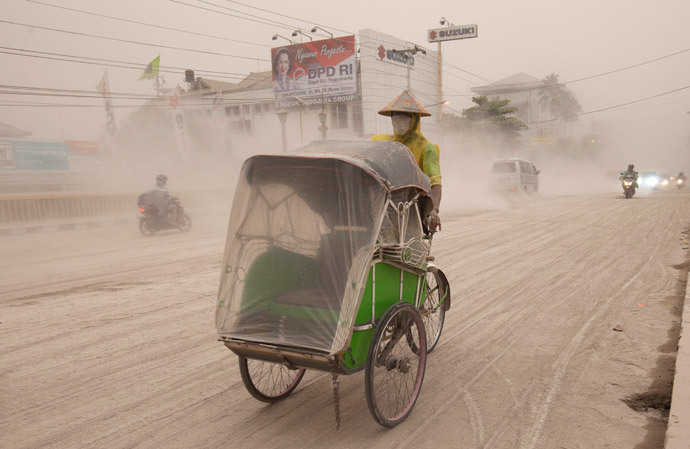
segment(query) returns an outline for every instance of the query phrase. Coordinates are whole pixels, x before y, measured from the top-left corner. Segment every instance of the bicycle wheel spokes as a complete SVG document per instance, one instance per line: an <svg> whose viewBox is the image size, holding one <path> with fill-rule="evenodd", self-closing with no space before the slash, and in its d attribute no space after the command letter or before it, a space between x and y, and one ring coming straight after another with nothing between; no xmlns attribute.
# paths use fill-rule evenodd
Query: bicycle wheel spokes
<svg viewBox="0 0 690 449"><path fill-rule="evenodd" d="M431 352L438 342L443 327L445 316L445 310L441 302L445 293L445 289L439 275L434 272L428 272L426 276L426 296L425 300L420 308L420 312L424 322L427 344L427 352Z"/></svg>
<svg viewBox="0 0 690 449"><path fill-rule="evenodd" d="M240 357L240 371L247 390L256 398L265 402L276 402L288 396L297 386L305 374L305 369L291 369L285 365Z"/></svg>
<svg viewBox="0 0 690 449"><path fill-rule="evenodd" d="M420 392L425 368L426 354L426 345L422 318L414 307L406 303L400 303L393 307L387 314L377 332L370 348L370 356L367 362L366 380L367 400L372 416L383 426L392 427L403 421L410 413Z"/></svg>

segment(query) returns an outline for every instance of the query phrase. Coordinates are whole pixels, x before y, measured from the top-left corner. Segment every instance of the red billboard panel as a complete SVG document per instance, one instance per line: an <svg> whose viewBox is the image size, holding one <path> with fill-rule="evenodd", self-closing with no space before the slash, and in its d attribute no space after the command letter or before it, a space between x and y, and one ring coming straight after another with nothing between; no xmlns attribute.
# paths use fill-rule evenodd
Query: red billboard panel
<svg viewBox="0 0 690 449"><path fill-rule="evenodd" d="M271 54L273 77L273 92L283 107L297 104L298 99L308 104L326 102L347 101L353 99L357 92L354 35L291 45L271 49Z"/></svg>

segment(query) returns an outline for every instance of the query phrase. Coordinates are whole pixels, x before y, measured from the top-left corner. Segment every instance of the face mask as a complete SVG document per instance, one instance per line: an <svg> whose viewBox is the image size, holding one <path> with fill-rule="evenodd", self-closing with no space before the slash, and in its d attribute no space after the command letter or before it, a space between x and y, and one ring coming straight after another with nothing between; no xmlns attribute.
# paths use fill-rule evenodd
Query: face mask
<svg viewBox="0 0 690 449"><path fill-rule="evenodd" d="M390 118L392 119L392 124L394 128L396 134L403 135L409 131L412 121L412 117L408 115L394 115Z"/></svg>

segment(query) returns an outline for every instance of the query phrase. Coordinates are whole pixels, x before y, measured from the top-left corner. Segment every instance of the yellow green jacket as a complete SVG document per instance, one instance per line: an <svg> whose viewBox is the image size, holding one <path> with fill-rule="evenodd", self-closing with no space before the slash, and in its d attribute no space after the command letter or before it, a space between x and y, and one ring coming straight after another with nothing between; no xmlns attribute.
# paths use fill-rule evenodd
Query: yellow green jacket
<svg viewBox="0 0 690 449"><path fill-rule="evenodd" d="M429 142L422 134L420 130L420 114L412 114L412 123L408 132L403 135L395 133L393 135L387 134L377 134L372 137L373 141L387 140L391 140L400 142L407 146L413 154L421 170L430 178L431 186L437 185L441 185L440 156L440 151L438 145Z"/></svg>

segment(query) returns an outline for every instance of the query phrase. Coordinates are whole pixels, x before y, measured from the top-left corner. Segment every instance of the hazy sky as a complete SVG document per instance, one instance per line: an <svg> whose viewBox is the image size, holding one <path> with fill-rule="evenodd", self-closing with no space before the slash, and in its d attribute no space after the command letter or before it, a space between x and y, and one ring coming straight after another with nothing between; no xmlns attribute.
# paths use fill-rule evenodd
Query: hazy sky
<svg viewBox="0 0 690 449"><path fill-rule="evenodd" d="M54 139L98 139L106 117L100 101L68 97L9 95L19 87L37 87L53 89L93 90L107 67L112 92L152 94L152 81L137 81L143 67L159 54L162 69L178 67L178 74L164 73L168 86L183 85L183 68L192 68L199 72L214 71L220 80L237 81L251 71L269 70L270 48L287 42L270 40L274 33L289 37L297 27L307 31L316 24L338 35L355 34L362 29L371 28L435 50L437 45L426 42L426 30L438 27L441 16L457 25L478 24L479 38L444 43L444 91L456 112L471 105L469 88L523 72L540 79L553 72L564 82L593 78L567 84L576 94L585 112L612 107L675 90L679 91L609 111L582 116L582 120L624 121L635 127L672 127L662 134L677 133L690 127L690 33L690 0L582 0L576 3L554 0L490 0L479 2L437 1L433 2L352 0L343 2L304 0L267 0L238 2L227 0L34 0L0 0L3 14L0 18L0 77L3 87L0 102L0 121L34 132L35 137ZM115 99L116 119L121 122L139 101ZM73 105L88 104L96 107L27 107L28 102ZM112 65L141 65L135 69L108 67L92 58L108 59ZM89 64L51 60L46 58L73 59L77 55ZM47 30L40 27L101 36L107 39ZM114 18L157 25L166 29L131 23Z"/></svg>

